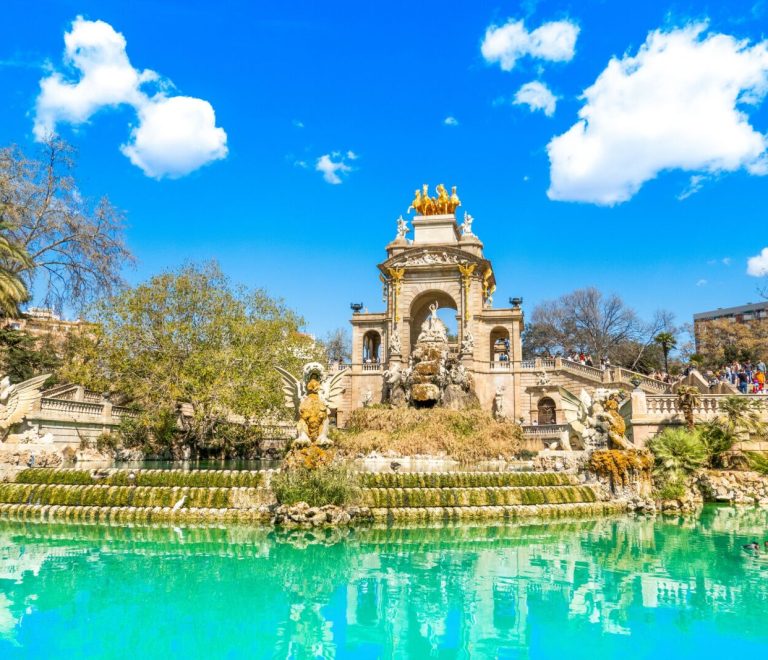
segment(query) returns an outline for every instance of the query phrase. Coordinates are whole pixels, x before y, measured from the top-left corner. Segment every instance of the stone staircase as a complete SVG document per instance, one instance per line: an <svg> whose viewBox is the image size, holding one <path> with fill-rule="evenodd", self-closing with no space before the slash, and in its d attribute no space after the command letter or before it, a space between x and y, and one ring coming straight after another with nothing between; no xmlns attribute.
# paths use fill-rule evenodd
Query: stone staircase
<svg viewBox="0 0 768 660"><path fill-rule="evenodd" d="M99 472L77 469L32 468L22 471L15 482L0 484L0 518L124 523L145 522L222 522L267 523L271 520L270 505L275 501L269 487L270 471L170 470L108 470ZM574 476L563 473L501 472L450 472L446 473L362 473L361 478L363 504L371 508L374 519L381 521L449 521L461 519L514 519L533 516L556 517L603 514L621 511L626 507L618 503L601 501L599 491L592 485L579 484Z"/></svg>
<svg viewBox="0 0 768 660"><path fill-rule="evenodd" d="M615 503L599 501L599 492L594 486L579 484L575 476L563 473L542 472L445 472L441 473L365 473L362 477L364 500L377 520L445 521L478 518L512 519L531 516L553 517L600 514L622 511L625 507Z"/></svg>

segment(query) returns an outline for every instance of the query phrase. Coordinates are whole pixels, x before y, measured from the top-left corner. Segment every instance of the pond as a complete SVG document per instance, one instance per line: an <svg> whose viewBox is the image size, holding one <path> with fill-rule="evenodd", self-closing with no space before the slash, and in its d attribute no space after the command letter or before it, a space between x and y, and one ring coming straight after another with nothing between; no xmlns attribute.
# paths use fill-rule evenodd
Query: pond
<svg viewBox="0 0 768 660"><path fill-rule="evenodd" d="M236 527L120 527L0 522L0 658L316 658L436 657L443 658L727 658L763 653L768 646L768 553L749 554L740 547L768 529L767 511L707 507L699 517L673 519L624 517L493 526L375 527L334 534L279 534L267 529Z"/></svg>

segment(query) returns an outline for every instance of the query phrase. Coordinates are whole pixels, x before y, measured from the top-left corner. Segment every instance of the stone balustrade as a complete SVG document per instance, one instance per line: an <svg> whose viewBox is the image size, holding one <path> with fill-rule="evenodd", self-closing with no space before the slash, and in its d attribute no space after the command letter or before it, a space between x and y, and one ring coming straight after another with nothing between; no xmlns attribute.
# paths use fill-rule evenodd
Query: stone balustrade
<svg viewBox="0 0 768 660"><path fill-rule="evenodd" d="M563 433L569 431L569 426L566 424L549 424L547 425L526 425L522 427L524 435L529 438L542 438L540 437L554 438L558 437Z"/></svg>
<svg viewBox="0 0 768 660"><path fill-rule="evenodd" d="M511 367L510 368L511 363L508 361L491 361L489 364L491 371L509 371Z"/></svg>
<svg viewBox="0 0 768 660"><path fill-rule="evenodd" d="M62 399L41 398L41 411L49 411L62 412L74 415L86 415L98 417L103 416L105 407L111 404L92 403Z"/></svg>

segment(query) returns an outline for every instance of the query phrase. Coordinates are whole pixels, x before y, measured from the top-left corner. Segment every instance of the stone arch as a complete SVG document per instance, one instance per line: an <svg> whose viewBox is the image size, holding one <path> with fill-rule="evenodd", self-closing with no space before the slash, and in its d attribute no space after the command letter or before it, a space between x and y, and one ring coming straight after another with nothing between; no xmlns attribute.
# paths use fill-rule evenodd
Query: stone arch
<svg viewBox="0 0 768 660"><path fill-rule="evenodd" d="M489 343L490 347L490 362L508 362L511 358L511 345L510 334L507 328L502 326L496 326L491 330Z"/></svg>
<svg viewBox="0 0 768 660"><path fill-rule="evenodd" d="M421 292L414 296L410 303L409 309L410 329L410 343L412 347L415 344L419 334L421 326L430 314L429 306L436 301L441 309L451 309L456 312L457 324L458 329L459 305L451 294L443 290L433 288Z"/></svg>
<svg viewBox="0 0 768 660"><path fill-rule="evenodd" d="M379 363L381 359L382 342L380 333L375 330L367 330L363 336L363 344L361 360L362 363Z"/></svg>
<svg viewBox="0 0 768 660"><path fill-rule="evenodd" d="M547 396L539 399L537 406L537 420L539 425L549 425L556 424L556 403L552 398Z"/></svg>

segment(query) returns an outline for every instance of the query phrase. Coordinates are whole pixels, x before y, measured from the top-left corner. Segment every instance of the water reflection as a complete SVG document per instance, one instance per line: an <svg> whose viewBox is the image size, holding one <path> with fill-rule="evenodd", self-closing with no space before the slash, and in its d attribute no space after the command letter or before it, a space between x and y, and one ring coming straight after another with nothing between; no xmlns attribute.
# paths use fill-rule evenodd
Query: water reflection
<svg viewBox="0 0 768 660"><path fill-rule="evenodd" d="M478 525L417 528L374 528L324 534L277 534L269 529L184 527L168 528L0 523L0 657L124 657L126 639L136 657L431 657L508 656L627 657L667 656L674 645L677 657L726 657L763 648L768 641L768 554L747 555L740 546L754 537L761 540L768 525L768 511L710 508L699 517L661 520L625 518L489 527Z"/></svg>

